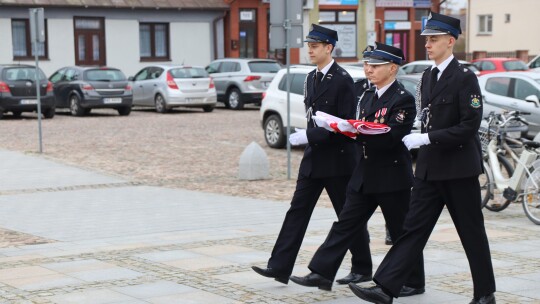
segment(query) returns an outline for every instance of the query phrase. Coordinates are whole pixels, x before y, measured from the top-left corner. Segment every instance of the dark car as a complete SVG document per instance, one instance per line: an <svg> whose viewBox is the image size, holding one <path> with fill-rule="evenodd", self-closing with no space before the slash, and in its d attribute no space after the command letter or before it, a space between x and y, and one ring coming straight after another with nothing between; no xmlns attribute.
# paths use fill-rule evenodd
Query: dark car
<svg viewBox="0 0 540 304"><path fill-rule="evenodd" d="M6 112L11 112L16 117L20 116L22 112L32 112L37 111L37 95L35 79L36 67L29 65L0 65L0 120ZM39 69L41 110L45 118L53 118L55 113L55 105L52 86L41 69Z"/></svg>
<svg viewBox="0 0 540 304"><path fill-rule="evenodd" d="M77 116L83 116L90 113L91 109L96 108L112 108L117 110L120 115L129 115L131 111L133 98L132 90L124 73L117 69L108 67L85 67L73 66L61 68L50 76L49 80L52 82L54 94L56 101L56 108L69 108L72 115Z"/></svg>

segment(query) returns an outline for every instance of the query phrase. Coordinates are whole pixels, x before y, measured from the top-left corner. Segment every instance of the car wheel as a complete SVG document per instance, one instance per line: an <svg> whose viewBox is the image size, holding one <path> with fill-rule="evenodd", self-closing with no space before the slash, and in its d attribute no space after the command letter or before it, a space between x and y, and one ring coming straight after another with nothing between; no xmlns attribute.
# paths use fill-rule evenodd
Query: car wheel
<svg viewBox="0 0 540 304"><path fill-rule="evenodd" d="M55 109L56 108L52 107L47 109L43 112L43 116L47 119L50 119L54 117L55 115Z"/></svg>
<svg viewBox="0 0 540 304"><path fill-rule="evenodd" d="M131 111L131 107L121 107L123 108L118 108L117 110L120 116L125 116L129 115Z"/></svg>
<svg viewBox="0 0 540 304"><path fill-rule="evenodd" d="M156 112L160 113L164 113L168 112L167 106L165 101L162 95L158 94L155 98L155 106Z"/></svg>
<svg viewBox="0 0 540 304"><path fill-rule="evenodd" d="M231 88L229 91L227 98L227 103L229 108L236 110L242 109L244 106L243 101L242 103L241 98L240 91L236 88Z"/></svg>
<svg viewBox="0 0 540 304"><path fill-rule="evenodd" d="M17 118L21 117L22 112L20 111L13 111L12 113L13 117Z"/></svg>
<svg viewBox="0 0 540 304"><path fill-rule="evenodd" d="M212 112L214 110L214 106L204 106L203 109L204 112Z"/></svg>
<svg viewBox="0 0 540 304"><path fill-rule="evenodd" d="M72 94L70 97L70 103L69 101L70 107L70 111L73 116L84 116L85 112L85 111L80 105L80 99L76 94Z"/></svg>
<svg viewBox="0 0 540 304"><path fill-rule="evenodd" d="M276 148L276 149L284 147L286 142L286 137L281 119L278 115L273 114L266 119L264 123L264 131L265 139L268 145L272 148Z"/></svg>

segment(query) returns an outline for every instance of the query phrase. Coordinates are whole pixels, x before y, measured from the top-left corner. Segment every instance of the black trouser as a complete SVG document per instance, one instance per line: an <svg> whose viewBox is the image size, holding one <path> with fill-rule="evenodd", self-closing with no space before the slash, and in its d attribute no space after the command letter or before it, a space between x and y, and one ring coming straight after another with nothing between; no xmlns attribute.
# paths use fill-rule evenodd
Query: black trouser
<svg viewBox="0 0 540 304"><path fill-rule="evenodd" d="M408 209L410 198L410 190L396 191L397 192L374 194L363 194L349 188L347 194L347 199L338 221L334 223L325 241L317 251L311 261L309 265L310 270L323 276L328 279L333 279L339 268L348 247L356 236L361 232L372 215L378 206L380 206L391 236L393 240L397 239L402 232L402 226ZM415 271L408 278L406 285L410 287L419 288L424 287L425 282L422 252L420 252L415 261L411 264Z"/></svg>
<svg viewBox="0 0 540 304"><path fill-rule="evenodd" d="M405 220L402 236L396 240L375 274L374 281L390 291L394 296L398 295L401 287L414 267L413 263L417 256L421 254L438 219L445 204L453 221L468 259L472 275L474 287L474 297L481 297L495 292L495 280L491 261L489 245L485 230L483 216L480 205L480 189L477 177L443 181L425 181L415 178L411 199L410 209Z"/></svg>
<svg viewBox="0 0 540 304"><path fill-rule="evenodd" d="M336 213L339 215L345 202L347 186L350 176L325 178L312 178L299 176L291 204L290 209L288 210L281 229L270 258L268 262L268 267L283 275L290 275L294 267L294 264L302 243L310 218L323 189L326 189ZM349 248L352 254L352 271L361 274L372 274L372 269L371 254L369 248L369 237L365 223L362 230L357 235Z"/></svg>

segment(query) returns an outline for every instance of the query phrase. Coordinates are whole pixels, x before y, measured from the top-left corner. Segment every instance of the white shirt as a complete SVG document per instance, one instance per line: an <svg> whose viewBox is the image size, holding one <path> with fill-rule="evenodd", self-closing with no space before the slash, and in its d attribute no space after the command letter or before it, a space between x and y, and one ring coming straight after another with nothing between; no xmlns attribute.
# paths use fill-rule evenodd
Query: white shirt
<svg viewBox="0 0 540 304"><path fill-rule="evenodd" d="M377 95L379 99L385 92L396 80L394 80L394 81L387 85L379 89L377 88L376 92L375 92Z"/></svg>
<svg viewBox="0 0 540 304"><path fill-rule="evenodd" d="M439 80L443 72L448 66L453 59L454 59L454 55L453 54L450 56L440 64L437 66L438 65L433 65L431 69L432 71L436 66L439 70L439 72L437 76L437 80Z"/></svg>
<svg viewBox="0 0 540 304"><path fill-rule="evenodd" d="M320 80L322 81L333 64L334 63L334 59L332 59L330 63L323 68L323 69L319 71L319 70L316 72L322 72L323 74L323 78Z"/></svg>

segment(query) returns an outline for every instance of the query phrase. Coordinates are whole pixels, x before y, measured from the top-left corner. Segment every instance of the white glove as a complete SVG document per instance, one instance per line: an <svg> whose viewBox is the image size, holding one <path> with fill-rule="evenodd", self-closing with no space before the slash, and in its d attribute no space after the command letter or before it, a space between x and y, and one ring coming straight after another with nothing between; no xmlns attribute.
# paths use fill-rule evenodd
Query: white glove
<svg viewBox="0 0 540 304"><path fill-rule="evenodd" d="M337 125L338 129L342 132L358 133L358 130L351 125L348 121L344 120L340 121L339 121Z"/></svg>
<svg viewBox="0 0 540 304"><path fill-rule="evenodd" d="M417 133L413 133L413 134L406 135L402 140L407 148L410 150L421 146L430 144L430 142L428 134L426 133L421 134Z"/></svg>
<svg viewBox="0 0 540 304"><path fill-rule="evenodd" d="M307 144L308 142L307 134L305 129L294 129L297 131L289 136L289 141L291 144L292 145L300 145Z"/></svg>
<svg viewBox="0 0 540 304"><path fill-rule="evenodd" d="M334 132L336 131L330 127L326 119L322 117L313 115L315 116L310 117L315 121L315 122L318 127L321 127L329 131Z"/></svg>

